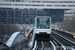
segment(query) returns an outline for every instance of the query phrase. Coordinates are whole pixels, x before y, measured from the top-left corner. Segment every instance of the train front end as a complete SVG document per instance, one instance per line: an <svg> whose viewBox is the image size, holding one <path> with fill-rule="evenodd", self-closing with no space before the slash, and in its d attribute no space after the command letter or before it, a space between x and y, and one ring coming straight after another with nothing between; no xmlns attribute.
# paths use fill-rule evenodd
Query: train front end
<svg viewBox="0 0 75 50"><path fill-rule="evenodd" d="M51 30L51 18L49 17L36 17L35 20L35 39L40 40L50 40Z"/></svg>

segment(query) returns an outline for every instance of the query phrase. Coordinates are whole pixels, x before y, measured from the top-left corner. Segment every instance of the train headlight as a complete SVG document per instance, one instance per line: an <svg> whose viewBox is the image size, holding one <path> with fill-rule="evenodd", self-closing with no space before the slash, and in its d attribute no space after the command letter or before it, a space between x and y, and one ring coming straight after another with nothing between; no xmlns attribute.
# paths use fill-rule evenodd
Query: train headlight
<svg viewBox="0 0 75 50"><path fill-rule="evenodd" d="M40 27L39 26L39 28L40 28Z"/></svg>

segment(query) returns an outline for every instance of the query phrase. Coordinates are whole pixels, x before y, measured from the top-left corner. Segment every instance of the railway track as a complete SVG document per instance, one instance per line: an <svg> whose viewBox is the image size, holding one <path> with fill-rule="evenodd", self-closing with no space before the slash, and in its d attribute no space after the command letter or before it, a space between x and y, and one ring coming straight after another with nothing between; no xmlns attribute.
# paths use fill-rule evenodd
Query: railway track
<svg viewBox="0 0 75 50"><path fill-rule="evenodd" d="M67 37L65 34L53 31L51 31L58 35L62 37L68 41L69 41L74 44L75 44L75 39L70 37L70 36L67 35Z"/></svg>
<svg viewBox="0 0 75 50"><path fill-rule="evenodd" d="M29 40L25 40L18 44L14 45L15 46L10 49L15 50L64 50L69 49L67 50L72 50L72 47L74 50L75 46L75 41L74 43L75 40L69 40L72 39L60 33L53 31L52 32L51 36L52 40L50 41L51 40L46 41L48 40L44 41L38 40L34 40L34 45L32 47L34 48L31 49L28 45ZM58 49L57 47L58 45Z"/></svg>
<svg viewBox="0 0 75 50"><path fill-rule="evenodd" d="M51 34L52 39L53 39L60 44L59 48L60 46L62 50L63 47L64 50L67 49L72 49L75 45L74 41L73 41L61 34L56 32L52 31L52 36Z"/></svg>
<svg viewBox="0 0 75 50"><path fill-rule="evenodd" d="M34 50L34 49L37 50L52 50L52 46L50 42L51 41L41 41L35 40L35 44L33 49L31 49Z"/></svg>

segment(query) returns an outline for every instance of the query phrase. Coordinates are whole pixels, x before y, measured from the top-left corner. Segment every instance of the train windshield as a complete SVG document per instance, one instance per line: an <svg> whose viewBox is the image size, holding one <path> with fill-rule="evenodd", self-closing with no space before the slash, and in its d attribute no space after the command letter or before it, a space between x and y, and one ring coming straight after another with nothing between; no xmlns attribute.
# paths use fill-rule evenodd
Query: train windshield
<svg viewBox="0 0 75 50"><path fill-rule="evenodd" d="M50 27L50 18L44 17L39 17L41 18L37 18L37 28L40 29L49 29Z"/></svg>

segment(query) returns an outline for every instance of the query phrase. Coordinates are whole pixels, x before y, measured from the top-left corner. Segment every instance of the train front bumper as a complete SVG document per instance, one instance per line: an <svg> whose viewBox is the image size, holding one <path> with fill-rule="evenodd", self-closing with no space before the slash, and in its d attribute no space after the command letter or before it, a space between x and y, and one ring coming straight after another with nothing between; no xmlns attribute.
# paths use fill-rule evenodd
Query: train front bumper
<svg viewBox="0 0 75 50"><path fill-rule="evenodd" d="M35 34L35 40L50 40L51 38L50 39L50 34L45 33L41 32L43 33L40 32L39 34Z"/></svg>

